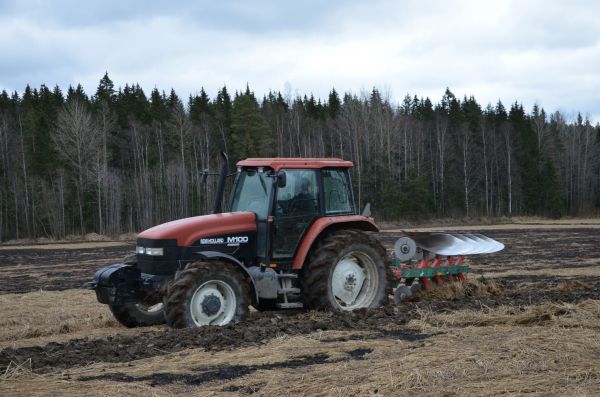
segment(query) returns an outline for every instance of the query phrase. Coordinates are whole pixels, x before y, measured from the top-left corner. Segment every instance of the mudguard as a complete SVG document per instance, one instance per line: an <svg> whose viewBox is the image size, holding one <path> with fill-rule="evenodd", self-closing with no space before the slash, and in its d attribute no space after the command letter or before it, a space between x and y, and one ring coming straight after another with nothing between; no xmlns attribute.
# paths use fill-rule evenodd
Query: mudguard
<svg viewBox="0 0 600 397"><path fill-rule="evenodd" d="M221 260L230 263L239 268L247 275L251 283L252 297L254 303L257 303L259 299L258 290L254 279L251 274L241 261L234 257L230 255L221 252L215 251L198 251L193 254L203 260Z"/></svg>
<svg viewBox="0 0 600 397"><path fill-rule="evenodd" d="M304 236L302 241L297 249L292 267L292 269L297 270L302 269L303 266L310 249L314 243L324 231L337 227L348 229L352 228L367 231L377 232L379 229L372 218L361 215L344 215L342 216L334 216L319 218L314 222Z"/></svg>

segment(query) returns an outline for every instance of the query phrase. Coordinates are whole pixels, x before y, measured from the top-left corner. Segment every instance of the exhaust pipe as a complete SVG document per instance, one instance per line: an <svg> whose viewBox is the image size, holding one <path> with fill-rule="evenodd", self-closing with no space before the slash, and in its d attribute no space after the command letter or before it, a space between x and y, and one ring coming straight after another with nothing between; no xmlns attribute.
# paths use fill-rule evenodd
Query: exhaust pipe
<svg viewBox="0 0 600 397"><path fill-rule="evenodd" d="M221 152L222 161L222 165L216 197L215 200L213 212L215 214L222 213L222 201L224 193L226 179L229 167L228 158L227 154L225 152Z"/></svg>

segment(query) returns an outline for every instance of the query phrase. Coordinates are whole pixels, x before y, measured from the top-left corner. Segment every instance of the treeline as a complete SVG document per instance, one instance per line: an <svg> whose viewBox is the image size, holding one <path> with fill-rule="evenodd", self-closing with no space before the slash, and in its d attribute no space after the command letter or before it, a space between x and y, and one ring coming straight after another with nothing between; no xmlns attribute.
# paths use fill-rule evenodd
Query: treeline
<svg viewBox="0 0 600 397"><path fill-rule="evenodd" d="M137 83L116 90L108 75L103 76L94 95L87 95L79 84L63 93L59 87L26 88L22 94L2 92L0 96L0 240L43 236L60 237L91 232L113 235L128 231L138 231L164 221L210 212L218 178L203 176L204 171L218 172L219 151L226 150L233 161L252 156L317 157L341 157L355 162L352 174L357 204L360 208L369 201L378 219L397 220L405 218L530 215L554 216L595 214L600 206L600 127L579 116L574 121L557 112L549 115L536 106L528 114L518 102L506 107L501 102L483 107L472 97L460 99L447 89L439 102L407 96L401 104L394 104L377 90L359 97L349 93L340 96L334 89L323 103L313 97L285 97L277 91L258 99L249 88L231 94L225 86L211 99L204 90L184 100L172 90L168 95L155 88L148 97Z"/></svg>

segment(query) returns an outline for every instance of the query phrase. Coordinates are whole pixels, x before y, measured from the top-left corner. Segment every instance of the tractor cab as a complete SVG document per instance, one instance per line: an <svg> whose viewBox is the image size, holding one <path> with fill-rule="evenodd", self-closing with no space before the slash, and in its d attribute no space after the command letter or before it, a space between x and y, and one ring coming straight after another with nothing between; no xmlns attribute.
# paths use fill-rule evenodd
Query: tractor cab
<svg viewBox="0 0 600 397"><path fill-rule="evenodd" d="M266 263L272 262L284 268L292 266L296 250L303 237L315 220L325 217L356 214L348 170L352 163L335 159L258 159L248 159L238 163L238 170L231 198L230 212L250 211L256 213L257 231L256 254L259 261Z"/></svg>

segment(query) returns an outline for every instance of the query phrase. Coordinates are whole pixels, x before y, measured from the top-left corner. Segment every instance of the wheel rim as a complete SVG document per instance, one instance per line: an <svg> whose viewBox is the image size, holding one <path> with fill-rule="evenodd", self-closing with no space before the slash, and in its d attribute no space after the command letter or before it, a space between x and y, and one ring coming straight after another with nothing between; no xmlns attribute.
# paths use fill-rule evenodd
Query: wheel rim
<svg viewBox="0 0 600 397"><path fill-rule="evenodd" d="M190 310L192 319L197 326L212 325L224 325L228 323L233 319L236 309L236 296L230 285L225 282L218 280L212 280L204 283L196 289L191 300Z"/></svg>
<svg viewBox="0 0 600 397"><path fill-rule="evenodd" d="M359 251L352 251L340 259L334 267L332 277L332 292L336 303L341 310L352 310L360 308L369 307L372 303L377 295L379 284L379 279L376 263L366 254Z"/></svg>

